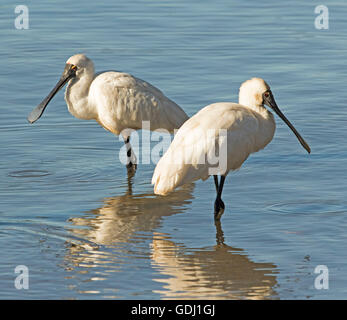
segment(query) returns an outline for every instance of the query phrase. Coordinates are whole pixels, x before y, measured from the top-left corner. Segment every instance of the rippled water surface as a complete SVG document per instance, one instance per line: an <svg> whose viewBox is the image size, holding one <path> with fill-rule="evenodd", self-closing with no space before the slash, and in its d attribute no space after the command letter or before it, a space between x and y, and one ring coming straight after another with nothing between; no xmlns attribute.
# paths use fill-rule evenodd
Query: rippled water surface
<svg viewBox="0 0 347 320"><path fill-rule="evenodd" d="M322 299L347 299L347 192L346 166L347 162L346 126L347 76L346 70L347 42L347 4L342 0L324 2L329 9L329 30L317 30L314 25L316 1L266 2L224 0L212 2L172 1L100 1L94 3L62 0L29 2L29 30L17 30L14 25L15 16L13 1L3 0L0 6L0 97L0 298L5 299L187 299ZM56 83L68 57L82 51L93 59L97 71L115 69L131 73L159 87L191 116L207 104L218 101L236 101L240 82L254 76L263 77L270 83L278 104L311 146L312 154L308 155L285 125L277 118L277 130L273 142L264 150L250 157L240 171L229 175L223 193L226 209L220 225L213 222L214 185L211 179L186 186L165 197L155 197L150 181L155 164L139 164L135 177L128 179L126 170L119 160L119 151L124 143L94 122L75 119L68 112L61 91L52 101L43 117L33 125L27 124L26 117ZM23 264L29 268L29 289L16 290L14 268ZM329 271L329 289L317 290L315 267L326 265Z"/></svg>

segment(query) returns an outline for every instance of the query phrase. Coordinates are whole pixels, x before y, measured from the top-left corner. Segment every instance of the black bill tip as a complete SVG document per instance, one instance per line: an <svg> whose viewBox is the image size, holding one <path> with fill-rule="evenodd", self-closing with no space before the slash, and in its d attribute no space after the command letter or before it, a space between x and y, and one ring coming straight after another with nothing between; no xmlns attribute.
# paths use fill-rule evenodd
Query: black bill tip
<svg viewBox="0 0 347 320"><path fill-rule="evenodd" d="M32 110L32 111L28 116L27 118L28 122L32 124L40 118L43 113L44 109L45 109L45 105L42 103Z"/></svg>

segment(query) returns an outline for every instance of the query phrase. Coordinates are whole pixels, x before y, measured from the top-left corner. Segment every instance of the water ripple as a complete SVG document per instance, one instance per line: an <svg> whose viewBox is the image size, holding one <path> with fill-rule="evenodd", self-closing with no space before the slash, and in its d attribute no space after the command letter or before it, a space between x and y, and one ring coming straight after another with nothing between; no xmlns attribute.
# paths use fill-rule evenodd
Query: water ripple
<svg viewBox="0 0 347 320"><path fill-rule="evenodd" d="M18 171L13 171L9 173L8 174L9 177L20 178L26 178L41 177L45 176L52 175L52 173L48 171L44 170L20 170Z"/></svg>
<svg viewBox="0 0 347 320"><path fill-rule="evenodd" d="M270 211L287 214L300 214L298 215L307 214L328 214L326 215L347 213L347 205L339 202L319 200L315 199L315 200L296 201L288 202L283 202L274 204L269 206L268 208Z"/></svg>

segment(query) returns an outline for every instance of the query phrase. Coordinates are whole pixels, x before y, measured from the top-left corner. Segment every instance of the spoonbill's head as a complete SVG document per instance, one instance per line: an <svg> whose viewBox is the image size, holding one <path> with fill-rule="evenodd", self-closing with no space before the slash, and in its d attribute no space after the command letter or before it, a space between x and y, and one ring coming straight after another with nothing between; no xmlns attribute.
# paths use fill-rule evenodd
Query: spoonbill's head
<svg viewBox="0 0 347 320"><path fill-rule="evenodd" d="M71 78L77 77L75 78L81 78L83 75L88 74L94 74L94 65L92 61L88 57L83 54L77 54L73 56L72 56L66 61L66 65L64 70L63 75L70 76L71 76Z"/></svg>
<svg viewBox="0 0 347 320"><path fill-rule="evenodd" d="M251 79L246 81L241 85L239 93L239 103L243 105L251 107L254 106L260 106L264 105L264 99L263 94L271 89L270 88L269 86L263 79L259 78L253 78Z"/></svg>
<svg viewBox="0 0 347 320"><path fill-rule="evenodd" d="M83 54L77 54L70 57L67 61L63 72L61 77L56 85L44 100L29 114L28 119L29 123L33 123L40 118L48 104L60 89L63 88L66 83L73 79L77 80L81 78L86 75L94 75L94 66L92 61L87 57Z"/></svg>
<svg viewBox="0 0 347 320"><path fill-rule="evenodd" d="M246 81L241 85L239 93L239 103L246 106L262 106L266 105L272 109L289 127L293 132L296 136L301 144L306 150L309 154L311 151L309 146L306 142L301 136L295 128L279 109L272 93L270 87L263 79L259 78L253 78Z"/></svg>

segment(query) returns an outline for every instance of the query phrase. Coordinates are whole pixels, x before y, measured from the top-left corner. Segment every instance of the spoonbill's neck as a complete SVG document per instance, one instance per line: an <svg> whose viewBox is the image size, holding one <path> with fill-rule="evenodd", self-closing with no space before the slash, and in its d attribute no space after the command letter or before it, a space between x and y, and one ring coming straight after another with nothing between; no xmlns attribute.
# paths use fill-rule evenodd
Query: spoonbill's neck
<svg viewBox="0 0 347 320"><path fill-rule="evenodd" d="M72 79L68 84L65 93L65 99L67 103L69 112L77 118L82 119L88 120L97 118L96 108L90 103L89 94L89 89L91 84L94 79L94 71L90 72L85 72L82 77Z"/></svg>

